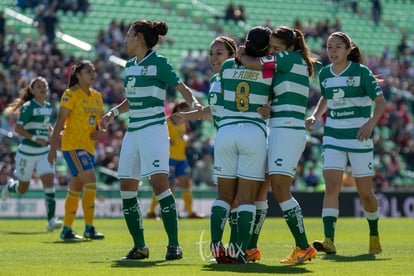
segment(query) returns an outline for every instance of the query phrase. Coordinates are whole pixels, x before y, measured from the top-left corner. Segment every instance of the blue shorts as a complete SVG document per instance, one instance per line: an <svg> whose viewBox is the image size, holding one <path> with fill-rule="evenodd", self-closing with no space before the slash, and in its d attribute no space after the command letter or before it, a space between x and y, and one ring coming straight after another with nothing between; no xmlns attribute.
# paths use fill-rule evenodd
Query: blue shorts
<svg viewBox="0 0 414 276"><path fill-rule="evenodd" d="M76 149L78 150L64 151L63 150L63 155L70 169L73 176L77 176L80 172L85 171L92 169L94 169L94 155L91 155L90 153L83 149Z"/></svg>
<svg viewBox="0 0 414 276"><path fill-rule="evenodd" d="M177 177L185 175L190 175L190 168L187 160L182 160L180 161L172 159L169 159L169 165L170 171L169 176L170 184L173 185L174 183L173 179L174 180Z"/></svg>

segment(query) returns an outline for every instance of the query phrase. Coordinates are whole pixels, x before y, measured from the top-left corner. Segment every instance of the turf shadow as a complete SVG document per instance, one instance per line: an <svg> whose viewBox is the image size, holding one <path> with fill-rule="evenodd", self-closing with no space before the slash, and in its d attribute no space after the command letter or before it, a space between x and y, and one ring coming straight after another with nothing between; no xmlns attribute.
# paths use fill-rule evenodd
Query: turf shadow
<svg viewBox="0 0 414 276"><path fill-rule="evenodd" d="M155 261L133 260L115 260L114 262L113 260L111 267L114 268L119 268L126 267L124 268L135 267L153 267L157 265L158 264L165 262L166 261L161 260Z"/></svg>
<svg viewBox="0 0 414 276"><path fill-rule="evenodd" d="M30 231L25 232L21 231L8 231L10 232L5 232L6 234L11 235L32 235L47 234L47 232L43 231L39 231L33 232L35 231L30 232Z"/></svg>
<svg viewBox="0 0 414 276"><path fill-rule="evenodd" d="M387 259L381 258L377 258L377 255L373 254L364 254L352 256L333 255L328 255L328 254L322 257L323 260L328 260L338 262L351 262L374 261L383 261Z"/></svg>
<svg viewBox="0 0 414 276"><path fill-rule="evenodd" d="M243 273L247 274L251 273L258 274L256 273L271 274L296 274L307 273L312 272L306 268L306 264L281 265L277 264L273 265L268 265L257 263L250 263L245 265L239 264L209 264L203 266L202 271L219 272L232 272Z"/></svg>

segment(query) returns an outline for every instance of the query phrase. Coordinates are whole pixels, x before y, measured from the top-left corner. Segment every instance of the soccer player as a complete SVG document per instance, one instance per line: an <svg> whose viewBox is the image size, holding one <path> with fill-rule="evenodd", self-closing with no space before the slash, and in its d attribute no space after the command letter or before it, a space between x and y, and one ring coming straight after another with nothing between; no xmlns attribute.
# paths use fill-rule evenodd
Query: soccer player
<svg viewBox="0 0 414 276"><path fill-rule="evenodd" d="M237 47L236 43L232 38L224 36L219 36L212 41L210 45L209 55L209 59L212 70L215 73L212 78L208 98L208 105L202 109L185 112L175 112L170 115L170 120L177 124L185 123L189 120L203 120L213 118L214 125L216 129L224 109L223 102L223 96L221 92L221 84L220 73L221 67L225 60L235 57ZM269 186L262 185L258 196L265 194L264 199L256 198L256 214L254 228L249 248L246 252L248 261L252 262L260 260L261 254L257 247L257 240L267 212L267 192ZM237 201L234 201L229 208L227 215L230 227L230 237L229 246L234 245L237 241ZM224 223L220 228L216 227L211 232L211 237L216 245L221 243L224 229ZM270 109L267 105L257 107L257 112L265 119L269 117ZM220 253L217 251L222 250L224 253L224 248L218 248L213 249L213 254ZM226 205L224 201L217 199L216 204ZM226 261L217 256L219 262Z"/></svg>
<svg viewBox="0 0 414 276"><path fill-rule="evenodd" d="M191 172L191 169L188 163L186 155L186 149L188 138L186 124L181 124L177 125L173 124L171 120L167 120L167 123L170 141L170 149L169 168L170 172L169 177L170 188L175 196L175 188L176 184L181 188L181 192L188 218L203 218L204 216L193 211L192 190L192 180L190 176ZM184 101L177 101L172 109L172 113L189 111L190 109L189 105ZM153 196L147 216L149 218L157 218L155 211L155 207L157 206L158 202L154 194Z"/></svg>
<svg viewBox="0 0 414 276"><path fill-rule="evenodd" d="M65 203L65 212L63 229L60 234L60 238L65 241L80 240L83 238L77 235L72 229L79 203L81 193L83 192L82 197L82 204L85 226L83 237L87 239L103 239L104 235L96 231L93 223L95 210L96 186L96 177L94 169L94 142L105 136L105 131L99 127L99 121L103 114L104 109L102 97L100 93L91 88L96 80L96 73L94 65L89 61L80 61L71 68L68 85L61 98L59 111L56 123L53 131L48 159L51 164L55 163L58 146L61 139L61 148L64 157L71 171L72 176Z"/></svg>
<svg viewBox="0 0 414 276"><path fill-rule="evenodd" d="M45 202L48 222L46 227L48 232L62 227L62 222L55 217L56 204L54 182L54 170L53 165L47 161L47 154L49 150L49 135L50 119L52 112L51 104L47 100L49 90L47 81L42 77L36 77L31 81L29 85L21 90L19 98L15 100L5 109L5 113L9 114L14 113L20 115L14 131L22 137L16 156L16 167L14 174L17 180L11 178L3 189L1 196L3 200L7 200L12 192L22 195L28 191L31 177L32 178L35 169L42 182L45 195Z"/></svg>
<svg viewBox="0 0 414 276"><path fill-rule="evenodd" d="M219 123L215 141L214 154L215 158L214 173L218 180L219 197L213 204L211 211L211 233L221 228L222 221L227 219L231 204L236 200L238 205L237 210L237 240L232 258L232 263L247 263L246 251L251 239L256 212L255 200L258 192L265 178L265 165L267 157L267 140L266 122L256 110L260 106L268 104L274 72L272 65L267 66L262 70L250 70L243 66L235 59L229 59L223 63L220 73L224 109ZM270 33L270 29L261 26L252 28L246 36L245 47L246 54L256 57L267 56ZM220 244L215 245L216 241L212 240L212 247L220 248ZM215 255L220 263L220 256Z"/></svg>
<svg viewBox="0 0 414 276"><path fill-rule="evenodd" d="M319 78L321 93L321 97L315 109L310 117L306 119L306 126L308 130L312 130L315 120L326 112L327 118L324 128L323 145L323 173L326 184L326 190L324 196L322 215L325 238L321 241L314 241L313 245L317 250L330 254L335 254L334 235L339 212L339 194L341 189L343 173L349 160L356 183L357 190L362 202L365 214L369 227L369 253L376 254L383 252L379 240L378 223L379 217L377 200L373 191L372 183L373 171L373 146L372 133L375 126L385 110L386 104L382 91L377 80L368 67L364 66L364 58L359 48L348 35L342 32L334 32L327 39L327 54L331 63L320 70ZM372 112L373 103L375 107Z"/></svg>
<svg viewBox="0 0 414 276"><path fill-rule="evenodd" d="M271 107L272 111L269 121L268 158L268 167L273 194L282 209L283 215L294 238L296 246L291 254L280 261L284 263L302 263L315 257L316 251L309 243L306 235L301 208L299 204L291 194L291 185L295 175L298 162L305 148L306 141L305 120L307 101L309 94L309 76L313 76L313 64L316 60L311 58L309 49L300 30L294 29L284 26L280 26L272 31L270 42L270 53L274 54L274 60L276 64L276 73L274 79L272 103ZM268 57L263 57L258 60L248 56L244 55L240 57L241 62L249 68L261 68L265 66Z"/></svg>
<svg viewBox="0 0 414 276"><path fill-rule="evenodd" d="M141 210L137 195L139 179L145 177L150 177L152 188L160 204L162 221L168 236L168 244L165 259L169 260L182 259L182 252L178 239L178 220L175 199L169 185L168 177L169 173L169 150L168 131L165 118L164 103L166 96L166 84L177 89L192 108L201 106L193 95L191 89L182 82L169 62L166 58L157 54L153 49L158 42L160 36L164 36L169 29L165 22L139 20L132 23L127 33L125 44L127 53L133 56L126 64L124 86L127 99L104 115L103 123L106 124L113 120L116 115L129 111L129 123L127 131L123 139L118 170L118 177L120 181L120 192L122 201L124 217L134 243L133 248L122 259L143 259L149 257L149 250L145 242Z"/></svg>

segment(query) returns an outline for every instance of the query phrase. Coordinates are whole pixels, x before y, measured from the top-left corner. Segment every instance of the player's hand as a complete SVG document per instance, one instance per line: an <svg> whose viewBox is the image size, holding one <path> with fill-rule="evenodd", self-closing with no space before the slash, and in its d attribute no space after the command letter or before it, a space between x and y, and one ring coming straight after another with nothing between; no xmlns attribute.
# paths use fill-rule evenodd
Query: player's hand
<svg viewBox="0 0 414 276"><path fill-rule="evenodd" d="M308 131L312 131L314 128L314 124L316 120L317 119L313 116L308 117L305 121L305 126Z"/></svg>
<svg viewBox="0 0 414 276"><path fill-rule="evenodd" d="M369 139L371 135L372 131L374 127L374 125L369 121L366 123L358 130L357 135L357 139L361 142Z"/></svg>
<svg viewBox="0 0 414 276"><path fill-rule="evenodd" d="M114 120L115 116L113 112L111 111L108 112L101 118L100 125L102 129L106 129L108 124Z"/></svg>
<svg viewBox="0 0 414 276"><path fill-rule="evenodd" d="M270 106L266 105L262 105L257 108L257 112L261 115L264 120L268 119L269 118L271 113L271 109Z"/></svg>

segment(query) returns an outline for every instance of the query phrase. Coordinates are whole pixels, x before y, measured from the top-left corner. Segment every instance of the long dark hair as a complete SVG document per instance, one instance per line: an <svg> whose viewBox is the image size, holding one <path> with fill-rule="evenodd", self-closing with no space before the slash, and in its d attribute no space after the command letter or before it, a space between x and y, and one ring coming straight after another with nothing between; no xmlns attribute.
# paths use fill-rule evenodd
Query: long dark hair
<svg viewBox="0 0 414 276"><path fill-rule="evenodd" d="M308 71L310 77L314 74L313 62L314 63L318 62L317 59L312 57L309 48L306 43L303 33L299 30L290 28L286 26L279 26L272 31L271 37L279 39L283 41L286 48L290 48L292 45L294 51L300 50L308 66Z"/></svg>
<svg viewBox="0 0 414 276"><path fill-rule="evenodd" d="M167 34L168 30L168 26L166 22L143 20L139 20L134 22L131 26L132 30L134 30L134 34L141 33L143 34L145 42L148 48L152 48L157 44L159 40L159 36L163 36Z"/></svg>
<svg viewBox="0 0 414 276"><path fill-rule="evenodd" d="M47 88L48 87L48 83L46 79L43 77L38 76L40 77L33 78L29 85L21 89L19 93L19 97L17 98L11 103L6 107L5 112L7 114L16 113L14 114L19 114L22 106L25 102L30 100L34 98L34 96L32 92L33 86L34 86L36 82L40 81L45 83Z"/></svg>
<svg viewBox="0 0 414 276"><path fill-rule="evenodd" d="M245 44L245 54L254 57L261 57L267 55L268 50L271 31L268 27L258 26L257 27L253 27L248 33L246 37Z"/></svg>
<svg viewBox="0 0 414 276"><path fill-rule="evenodd" d="M88 66L90 66L93 68L94 66L92 62L88 60L84 60L82 61L81 61L72 66L70 74L67 88L69 88L79 83L79 81L76 75L78 73L84 68Z"/></svg>

